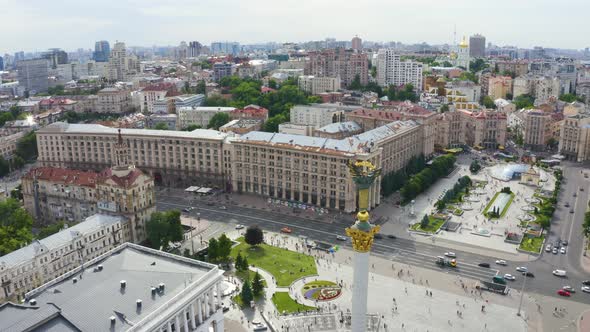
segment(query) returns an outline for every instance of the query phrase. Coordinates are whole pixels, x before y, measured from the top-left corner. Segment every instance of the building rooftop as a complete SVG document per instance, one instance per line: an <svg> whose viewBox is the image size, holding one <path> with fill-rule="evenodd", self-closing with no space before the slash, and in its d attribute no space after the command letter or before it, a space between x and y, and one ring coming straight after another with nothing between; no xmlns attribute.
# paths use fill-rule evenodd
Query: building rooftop
<svg viewBox="0 0 590 332"><path fill-rule="evenodd" d="M232 107L227 107L207 106L201 106L197 107L183 107L179 108L179 111L200 112L208 112L212 111L225 112L230 112L236 110L236 108Z"/></svg>
<svg viewBox="0 0 590 332"><path fill-rule="evenodd" d="M37 324L35 331L128 331L146 330L157 315L166 315L178 302L182 301L188 289L199 287L208 282L211 276L218 277L222 272L214 265L189 259L129 243L125 243L109 252L26 294L27 299L36 299L36 305L28 305L31 309L12 304L0 309L0 331L20 331ZM158 288L162 284L164 290L152 292L152 287ZM110 317L115 317L115 324L111 326ZM122 279L126 284L125 288L120 287ZM141 306L137 307L136 300L141 300Z"/></svg>
<svg viewBox="0 0 590 332"><path fill-rule="evenodd" d="M203 129L196 129L190 132L183 131L161 130L139 129L132 129L122 128L120 133L124 136L149 136L167 138L188 138L203 139L222 140L228 135L215 130ZM119 128L115 128L94 124L70 124L62 122L56 122L43 128L38 131L39 134L57 132L61 132L75 134L84 134L88 135L97 134L117 135Z"/></svg>
<svg viewBox="0 0 590 332"><path fill-rule="evenodd" d="M354 132L358 131L362 129L356 122L352 121L346 121L348 122L343 122L333 123L325 126L318 129L317 130L325 133L329 133L350 132Z"/></svg>
<svg viewBox="0 0 590 332"><path fill-rule="evenodd" d="M5 265L8 269L30 260L41 254L72 243L72 241L80 236L101 228L104 226L109 226L124 221L124 217L99 214L95 214L87 218L82 222L40 240L34 240L31 244L0 257L0 266ZM2 324L2 319L0 319L0 327Z"/></svg>
<svg viewBox="0 0 590 332"><path fill-rule="evenodd" d="M237 128L251 128L261 124L263 120L251 119L236 119L231 121L220 127L220 129Z"/></svg>
<svg viewBox="0 0 590 332"><path fill-rule="evenodd" d="M232 111L231 110L231 114L235 116L239 116L246 115L254 117L264 117L268 115L268 111L266 108L256 105L249 105L241 109L236 109Z"/></svg>
<svg viewBox="0 0 590 332"><path fill-rule="evenodd" d="M98 173L90 171L85 171L61 168L47 167L38 167L30 170L23 178L33 180L35 177L39 180L61 183L67 185L85 186L94 188L98 177Z"/></svg>

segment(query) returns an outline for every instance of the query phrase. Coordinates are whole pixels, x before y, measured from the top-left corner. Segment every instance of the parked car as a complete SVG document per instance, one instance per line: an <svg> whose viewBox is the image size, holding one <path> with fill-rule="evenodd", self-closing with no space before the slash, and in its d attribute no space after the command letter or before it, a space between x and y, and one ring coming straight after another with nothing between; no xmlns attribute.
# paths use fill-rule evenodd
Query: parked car
<svg viewBox="0 0 590 332"><path fill-rule="evenodd" d="M575 293L575 289L571 286L567 285L568 286L563 286L562 289L567 291L571 293Z"/></svg>
<svg viewBox="0 0 590 332"><path fill-rule="evenodd" d="M570 207L570 206L568 202L567 202L563 205L566 207Z"/></svg>
<svg viewBox="0 0 590 332"><path fill-rule="evenodd" d="M453 252L445 252L444 255L448 257L455 258L456 258L456 254Z"/></svg>
<svg viewBox="0 0 590 332"><path fill-rule="evenodd" d="M528 271L527 267L524 267L520 266L522 267L518 267L517 266L516 271L521 272L526 272Z"/></svg>
<svg viewBox="0 0 590 332"><path fill-rule="evenodd" d="M268 329L266 325L262 323L257 324L253 325L253 331L266 331Z"/></svg>
<svg viewBox="0 0 590 332"><path fill-rule="evenodd" d="M283 227L281 230L282 233L286 233L288 234L292 233L292 229L291 229L288 227Z"/></svg>
<svg viewBox="0 0 590 332"><path fill-rule="evenodd" d="M531 272L526 271L528 272L523 272L523 276L528 277L534 278L535 277L533 273Z"/></svg>
<svg viewBox="0 0 590 332"><path fill-rule="evenodd" d="M561 296L570 297L571 295L571 293L565 290L561 289L557 291L557 294Z"/></svg>
<svg viewBox="0 0 590 332"><path fill-rule="evenodd" d="M386 236L391 239L395 239L398 237L394 236L396 235L390 234Z"/></svg>
<svg viewBox="0 0 590 332"><path fill-rule="evenodd" d="M570 209L569 213L573 214L574 212L574 210L572 209Z"/></svg>
<svg viewBox="0 0 590 332"><path fill-rule="evenodd" d="M220 206L219 208L222 210L226 210L227 209L226 206Z"/></svg>
<svg viewBox="0 0 590 332"><path fill-rule="evenodd" d="M554 247L552 251L553 254L558 254L558 248L556 247Z"/></svg>
<svg viewBox="0 0 590 332"><path fill-rule="evenodd" d="M190 208L183 208L182 211L185 212L190 212L191 211Z"/></svg>
<svg viewBox="0 0 590 332"><path fill-rule="evenodd" d="M590 286L590 280L584 280L583 282L582 280L582 285L586 286Z"/></svg>
<svg viewBox="0 0 590 332"><path fill-rule="evenodd" d="M490 268L490 264L488 263L479 263L478 266L486 268Z"/></svg>
<svg viewBox="0 0 590 332"><path fill-rule="evenodd" d="M552 248L552 245L551 244L547 244L545 251L547 252L551 252Z"/></svg>
<svg viewBox="0 0 590 332"><path fill-rule="evenodd" d="M559 277L565 277L567 274L568 273L564 270L557 269L552 271L552 274Z"/></svg>
<svg viewBox="0 0 590 332"><path fill-rule="evenodd" d="M563 241L562 244L562 246L568 246L568 241Z"/></svg>
<svg viewBox="0 0 590 332"><path fill-rule="evenodd" d="M337 240L344 241L348 240L346 239L348 238L342 235L337 235Z"/></svg>
<svg viewBox="0 0 590 332"><path fill-rule="evenodd" d="M498 265L506 266L507 264L508 263L504 260L497 260L494 262Z"/></svg>
<svg viewBox="0 0 590 332"><path fill-rule="evenodd" d="M504 277L504 279L508 280L513 281L516 279L515 276L514 276L510 274L505 274Z"/></svg>
<svg viewBox="0 0 590 332"><path fill-rule="evenodd" d="M566 248L564 247L563 246L560 250L561 254L566 254Z"/></svg>
<svg viewBox="0 0 590 332"><path fill-rule="evenodd" d="M582 286L581 289L583 292L590 293L590 286Z"/></svg>
<svg viewBox="0 0 590 332"><path fill-rule="evenodd" d="M235 229L239 230L244 228L245 226L241 224L237 224L235 227Z"/></svg>

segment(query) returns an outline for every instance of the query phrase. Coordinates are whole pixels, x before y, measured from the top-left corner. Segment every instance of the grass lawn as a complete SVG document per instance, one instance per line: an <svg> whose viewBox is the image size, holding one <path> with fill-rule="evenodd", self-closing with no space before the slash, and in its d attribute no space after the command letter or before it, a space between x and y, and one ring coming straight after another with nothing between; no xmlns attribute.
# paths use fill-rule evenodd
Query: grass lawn
<svg viewBox="0 0 590 332"><path fill-rule="evenodd" d="M515 195L515 194L511 192L510 195L510 197L508 201L504 207L500 215L500 218L504 217L507 211L514 199Z"/></svg>
<svg viewBox="0 0 590 332"><path fill-rule="evenodd" d="M435 218L431 216L429 216L429 224L424 228L421 227L421 223L419 222L411 226L411 229L417 231L421 231L430 233L434 233L443 225L445 221L441 219Z"/></svg>
<svg viewBox="0 0 590 332"><path fill-rule="evenodd" d="M545 237L543 234L541 237L525 237L522 241L519 248L523 250L535 253L539 253L541 250L542 245Z"/></svg>
<svg viewBox="0 0 590 332"><path fill-rule="evenodd" d="M513 192L510 192L510 197L508 201L501 212L499 218L503 218L511 204L514 199L515 195ZM497 192L486 206L482 214L487 217L488 217L488 210L494 203L497 197L501 192Z"/></svg>
<svg viewBox="0 0 590 332"><path fill-rule="evenodd" d="M313 310L317 308L308 306L298 303L289 296L288 292L277 292L273 294L272 301L279 313L294 313L308 311Z"/></svg>
<svg viewBox="0 0 590 332"><path fill-rule="evenodd" d="M253 247L244 242L244 237L237 239L240 244L232 248L231 256L235 259L239 251L243 257L247 257L249 264L267 271L273 275L279 287L287 287L295 280L305 276L317 274L317 268L313 257L303 254L272 246L265 244Z"/></svg>

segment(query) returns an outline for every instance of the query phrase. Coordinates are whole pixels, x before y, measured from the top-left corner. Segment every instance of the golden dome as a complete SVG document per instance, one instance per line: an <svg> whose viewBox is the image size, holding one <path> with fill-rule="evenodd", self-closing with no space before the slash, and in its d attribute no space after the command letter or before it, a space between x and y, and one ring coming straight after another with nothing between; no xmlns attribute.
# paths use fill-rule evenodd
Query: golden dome
<svg viewBox="0 0 590 332"><path fill-rule="evenodd" d="M460 48L467 48L468 46L468 42L467 44L466 38L467 37L463 36L462 40L459 45Z"/></svg>

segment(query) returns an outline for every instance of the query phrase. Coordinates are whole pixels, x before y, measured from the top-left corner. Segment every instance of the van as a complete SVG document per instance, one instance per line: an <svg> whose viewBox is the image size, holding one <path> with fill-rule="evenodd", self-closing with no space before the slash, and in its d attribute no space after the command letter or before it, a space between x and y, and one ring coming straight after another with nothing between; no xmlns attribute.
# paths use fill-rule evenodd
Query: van
<svg viewBox="0 0 590 332"><path fill-rule="evenodd" d="M557 270L552 271L553 275L560 277L565 277L567 273L565 270L561 270L557 269Z"/></svg>
<svg viewBox="0 0 590 332"><path fill-rule="evenodd" d="M496 283L505 285L506 284L506 280L501 276L499 275L497 275L493 277L493 282Z"/></svg>

